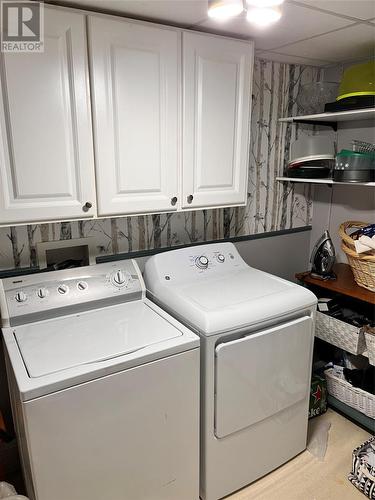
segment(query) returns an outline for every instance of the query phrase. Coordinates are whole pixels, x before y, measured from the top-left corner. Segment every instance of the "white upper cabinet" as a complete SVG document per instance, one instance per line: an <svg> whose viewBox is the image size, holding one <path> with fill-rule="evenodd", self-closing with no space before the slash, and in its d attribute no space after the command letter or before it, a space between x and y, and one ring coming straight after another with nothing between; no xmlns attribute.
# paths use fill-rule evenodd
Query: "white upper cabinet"
<svg viewBox="0 0 375 500"><path fill-rule="evenodd" d="M45 6L45 51L41 53L1 53L0 58L1 91L0 96L0 224L7 224L33 221L84 218L95 214L94 164L88 81L88 71L85 26L85 15L52 8Z"/></svg>
<svg viewBox="0 0 375 500"><path fill-rule="evenodd" d="M168 212L178 210L240 205L246 205L251 86L253 57L253 43L95 14L90 15L46 5L44 19L45 49L43 53L0 53L0 225L106 216Z"/></svg>
<svg viewBox="0 0 375 500"><path fill-rule="evenodd" d="M183 158L182 179L182 208L191 208L218 206L241 205L246 204L247 190L248 158L251 86L253 59L253 46L251 42L244 42L193 33L183 32Z"/></svg>
<svg viewBox="0 0 375 500"><path fill-rule="evenodd" d="M178 89L180 84L179 71L180 40L178 31L109 18L89 16L89 42L96 162L98 215L107 215L171 211L177 209L178 186L179 142Z"/></svg>

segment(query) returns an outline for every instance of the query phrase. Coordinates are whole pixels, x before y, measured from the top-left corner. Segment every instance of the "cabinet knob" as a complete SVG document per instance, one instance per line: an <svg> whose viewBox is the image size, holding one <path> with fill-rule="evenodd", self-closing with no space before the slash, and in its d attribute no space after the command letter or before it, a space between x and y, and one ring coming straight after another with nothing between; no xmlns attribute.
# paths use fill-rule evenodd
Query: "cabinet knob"
<svg viewBox="0 0 375 500"><path fill-rule="evenodd" d="M177 197L175 196L171 198L171 205L174 206L176 205L177 201Z"/></svg>
<svg viewBox="0 0 375 500"><path fill-rule="evenodd" d="M187 198L187 203L190 204L192 203L194 197L192 196L194 195L188 195Z"/></svg>
<svg viewBox="0 0 375 500"><path fill-rule="evenodd" d="M92 203L90 202L86 202L82 208L83 211L86 212L90 209L92 208Z"/></svg>

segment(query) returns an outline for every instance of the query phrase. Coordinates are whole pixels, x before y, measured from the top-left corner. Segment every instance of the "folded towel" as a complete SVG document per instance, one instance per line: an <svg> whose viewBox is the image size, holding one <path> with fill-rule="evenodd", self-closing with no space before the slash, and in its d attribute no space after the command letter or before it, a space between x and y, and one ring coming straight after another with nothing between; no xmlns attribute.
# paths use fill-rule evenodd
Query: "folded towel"
<svg viewBox="0 0 375 500"><path fill-rule="evenodd" d="M375 235L371 238L367 236L361 236L359 239L354 241L356 251L358 254L371 251L371 250L375 250Z"/></svg>
<svg viewBox="0 0 375 500"><path fill-rule="evenodd" d="M360 237L359 240L363 245L367 245L369 247L373 249L375 249L375 236L371 237L364 235Z"/></svg>

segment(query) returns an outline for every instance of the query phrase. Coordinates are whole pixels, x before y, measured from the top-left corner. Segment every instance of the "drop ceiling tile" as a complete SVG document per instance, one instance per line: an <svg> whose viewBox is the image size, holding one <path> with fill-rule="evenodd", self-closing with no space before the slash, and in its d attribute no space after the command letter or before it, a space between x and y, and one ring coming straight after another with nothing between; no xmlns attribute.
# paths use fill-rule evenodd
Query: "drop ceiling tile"
<svg viewBox="0 0 375 500"><path fill-rule="evenodd" d="M76 5L83 9L90 8L107 11L144 19L151 19L188 26L201 21L207 17L207 0L104 0L59 0L59 3L65 3Z"/></svg>
<svg viewBox="0 0 375 500"><path fill-rule="evenodd" d="M375 27L367 24L355 24L350 27L307 40L292 44L282 48L278 51L287 55L318 59L323 57L334 62L340 62L373 57L375 54L374 46L375 38Z"/></svg>
<svg viewBox="0 0 375 500"><path fill-rule="evenodd" d="M339 14L344 15L363 20L366 20L375 16L375 4L374 0L297 0L296 3L303 4Z"/></svg>
<svg viewBox="0 0 375 500"><path fill-rule="evenodd" d="M245 16L243 16L226 21L219 21L211 19L199 24L198 28L208 29L214 32L221 33L244 36L255 40L255 45L257 49L266 50L276 49L281 46L353 24L350 20L340 18L330 14L327 14L296 5L285 3L282 7L282 17L280 21L270 27L264 28L256 27L248 22Z"/></svg>
<svg viewBox="0 0 375 500"><path fill-rule="evenodd" d="M313 66L327 66L333 63L326 60L305 58L297 56L292 56L281 53L269 51L261 51L256 53L257 58L265 59L273 61L285 63L306 65Z"/></svg>
<svg viewBox="0 0 375 500"><path fill-rule="evenodd" d="M252 34L251 29L249 24L246 20L245 16L242 14L231 19L223 20L208 18L198 23L193 26L194 29L204 31L225 35L232 36L236 36L249 39L252 38Z"/></svg>

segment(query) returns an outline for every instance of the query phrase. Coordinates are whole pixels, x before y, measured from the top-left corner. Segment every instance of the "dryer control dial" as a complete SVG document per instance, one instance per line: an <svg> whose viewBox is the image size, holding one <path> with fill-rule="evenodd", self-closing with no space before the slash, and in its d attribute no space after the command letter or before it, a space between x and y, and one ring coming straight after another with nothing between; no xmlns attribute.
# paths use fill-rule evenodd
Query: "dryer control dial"
<svg viewBox="0 0 375 500"><path fill-rule="evenodd" d="M203 255L202 255L198 257L197 256L195 263L196 261L196 266L201 269L205 269L208 267L209 261L207 257Z"/></svg>
<svg viewBox="0 0 375 500"><path fill-rule="evenodd" d="M25 302L27 300L27 296L25 292L21 291L18 291L15 296L15 300L19 303Z"/></svg>
<svg viewBox="0 0 375 500"><path fill-rule="evenodd" d="M217 257L217 261L220 263L224 263L225 259L225 256L222 254L218 254Z"/></svg>

